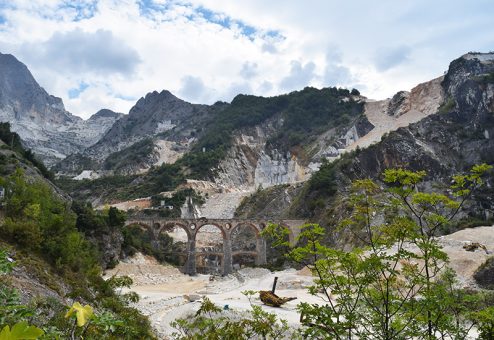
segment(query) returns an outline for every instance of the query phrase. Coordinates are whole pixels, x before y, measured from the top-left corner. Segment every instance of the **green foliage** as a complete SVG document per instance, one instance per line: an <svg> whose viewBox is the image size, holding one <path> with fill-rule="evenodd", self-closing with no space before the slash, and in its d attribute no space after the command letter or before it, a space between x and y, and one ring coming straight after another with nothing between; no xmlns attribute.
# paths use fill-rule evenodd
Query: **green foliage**
<svg viewBox="0 0 494 340"><path fill-rule="evenodd" d="M42 253L45 258L61 269L68 268L75 272L88 270L95 265L96 261L90 246L75 227L75 216L60 199L56 198L48 186L40 182L29 183L25 180L22 170L18 169L14 174L2 181L2 185L6 188L5 211L5 221L0 235L24 248ZM81 253L88 254L81 258Z"/></svg>
<svg viewBox="0 0 494 340"><path fill-rule="evenodd" d="M109 334L113 334L119 329L123 329L125 325L123 320L118 319L113 313L108 312L104 312L94 316L91 321L92 324L97 331L97 334L101 337L108 336Z"/></svg>
<svg viewBox="0 0 494 340"><path fill-rule="evenodd" d="M11 272L14 266L13 262L9 261L8 258L7 252L3 249L0 249L0 278L1 276L2 275L7 274Z"/></svg>
<svg viewBox="0 0 494 340"><path fill-rule="evenodd" d="M266 243L266 251L267 263L265 267L271 270L283 270L287 263L286 259L285 254L289 253L291 245L290 244L290 232L288 228L282 225L269 223L262 231L261 234L264 239Z"/></svg>
<svg viewBox="0 0 494 340"><path fill-rule="evenodd" d="M320 90L308 87L302 91L291 93L283 110L284 114L284 122L279 134L267 141L269 145L282 151L287 151L297 145L306 145L312 141L310 137L332 128L337 128L347 125L354 118L358 117L362 113L363 105L347 98L351 94L347 89L327 88Z"/></svg>
<svg viewBox="0 0 494 340"><path fill-rule="evenodd" d="M161 166L151 168L145 175L137 175L123 176L121 175L107 176L92 180L86 179L80 181L67 178L59 178L55 182L58 186L70 194L75 199L82 201L86 201L93 197L98 197L103 198L105 202L110 202L113 200L126 200L154 195L160 192L173 190L180 184L184 183L185 179L179 164L162 164Z"/></svg>
<svg viewBox="0 0 494 340"><path fill-rule="evenodd" d="M492 168L484 164L473 167L468 174L455 176L448 194L421 192L421 183L426 176L426 172L413 172L402 169L392 169L384 171L383 178L388 187L383 188L369 179L354 181L349 202L350 216L342 221L335 232L352 232L361 245L349 251L327 247L324 243L325 229L316 224L304 225L299 236L300 246L291 249L288 255L291 260L309 267L317 278L313 287L308 288L310 293L322 297L324 305L304 303L299 305L302 323L305 327L304 336L311 338L367 338L390 339L413 338L432 339L439 335L443 338L464 338L473 325L468 311L477 307L476 297L459 290L453 271L445 269L448 259L435 238L437 231L455 217L462 205L483 183L482 177ZM410 251L410 244L417 250Z"/></svg>
<svg viewBox="0 0 494 340"><path fill-rule="evenodd" d="M316 173L310 178L309 183L309 190L317 192L326 197L333 195L337 189L336 181L335 183L336 178L337 162L329 162L325 159L323 159L322 165Z"/></svg>
<svg viewBox="0 0 494 340"><path fill-rule="evenodd" d="M55 184L66 192L70 194L72 198L81 201L85 201L92 197L104 197L108 201L115 199L124 200L132 196L132 190L135 188L130 185L138 176L127 176L117 175L115 176L107 176L92 180L87 179L81 180L75 180L65 177L61 177L55 180ZM116 188L122 188L120 189L114 189Z"/></svg>
<svg viewBox="0 0 494 340"><path fill-rule="evenodd" d="M316 216L329 215L327 208L328 204L331 200L337 200L336 195L338 191L338 186L347 185L347 179L339 174L349 172L348 167L352 164L352 160L355 159L355 155L361 151L357 148L356 150L342 154L340 157L332 161L324 159L318 171L314 173L301 191L300 191L290 207L290 216L307 217L312 218Z"/></svg>
<svg viewBox="0 0 494 340"><path fill-rule="evenodd" d="M251 304L251 309L248 314L238 318L234 314L226 312L209 300L207 297L202 301L200 309L196 313L195 317L178 319L171 324L178 331L173 334L174 339L254 339L260 338L265 339L286 339L284 338L298 339L299 337L295 332L291 332L285 320L279 320L275 314L266 312L259 306L252 303L251 296L257 292L247 291L243 294L248 297Z"/></svg>
<svg viewBox="0 0 494 340"><path fill-rule="evenodd" d="M472 313L472 318L477 324L479 331L479 340L489 340L494 339L494 306L483 309L484 310Z"/></svg>
<svg viewBox="0 0 494 340"><path fill-rule="evenodd" d="M114 207L111 207L102 211L95 211L89 203L77 201L73 201L71 208L73 212L77 215L76 226L79 231L93 235L100 235L114 230L118 230L122 229L125 223L126 217L125 213Z"/></svg>
<svg viewBox="0 0 494 340"><path fill-rule="evenodd" d="M14 150L24 150L22 146L21 140L18 134L14 132L11 132L10 125L11 124L7 122L3 122L1 123L0 124L0 139Z"/></svg>
<svg viewBox="0 0 494 340"><path fill-rule="evenodd" d="M143 229L137 225L129 225L123 229L124 243L123 241L122 248L123 252L129 256L139 252L155 257L160 262L165 263L169 263L177 265L179 264L179 259L176 254L177 253L182 251L185 246L183 243L179 242L174 243L172 237L165 233L160 233L157 239L156 239L151 231L147 229Z"/></svg>
<svg viewBox="0 0 494 340"><path fill-rule="evenodd" d="M448 97L440 107L439 106L438 112L439 114L443 114L448 113L454 110L456 106L456 102L455 101L452 97Z"/></svg>
<svg viewBox="0 0 494 340"><path fill-rule="evenodd" d="M31 315L31 310L20 303L20 297L18 291L10 287L6 277L12 270L14 263L9 261L7 253L5 250L0 248L0 328L15 322L24 317Z"/></svg>
<svg viewBox="0 0 494 340"><path fill-rule="evenodd" d="M57 288L61 285L72 289L65 297L83 299L93 305L98 313L107 316L82 327L76 333L90 339L112 338L131 339L153 339L149 321L128 304L136 301L136 294L121 294L115 291L116 287L129 282L106 282L101 277L101 269L98 264L98 251L86 239L85 234L97 235L99 233L112 230L119 231L125 223L125 214L112 207L100 213L95 213L89 205L74 202L72 211L66 203L62 201L45 184L26 180L20 169L7 178L0 178L0 185L6 188L6 194L4 210L5 217L0 236L17 248L17 258L28 271L42 283L61 294L66 290ZM1 274L0 279L0 326L4 327L29 318L33 324L46 330L45 338L71 338L73 324L64 318L65 311L56 304L48 304L46 308L37 303L33 309L20 305L19 293L10 287ZM3 250L0 254L0 269L6 273L11 269L11 263L5 260L6 254ZM35 258L45 258L48 264ZM94 228L103 228L103 232ZM114 331L107 331L113 327Z"/></svg>
<svg viewBox="0 0 494 340"><path fill-rule="evenodd" d="M96 311L89 305L82 306L79 302L75 302L65 314L64 319L68 319L70 326L65 325L58 332L61 337L73 339L134 339L130 333L135 335L136 331L141 330L134 327L135 320L123 319L118 318L123 314L118 315L108 310ZM143 328L139 338L144 339L150 339L151 337L148 330ZM49 330L53 333L54 329Z"/></svg>
<svg viewBox="0 0 494 340"><path fill-rule="evenodd" d="M40 329L34 326L29 326L28 323L23 321L16 324L11 329L8 325L4 327L0 333L0 340L15 340L36 339L40 337L44 332Z"/></svg>

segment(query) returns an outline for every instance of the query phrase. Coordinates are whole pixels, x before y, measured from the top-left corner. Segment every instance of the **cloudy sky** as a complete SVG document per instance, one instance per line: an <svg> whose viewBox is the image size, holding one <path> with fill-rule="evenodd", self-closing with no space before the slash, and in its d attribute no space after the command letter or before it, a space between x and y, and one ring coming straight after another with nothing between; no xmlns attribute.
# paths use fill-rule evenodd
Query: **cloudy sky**
<svg viewBox="0 0 494 340"><path fill-rule="evenodd" d="M469 51L494 51L494 0L416 0L344 1L322 0L188 0L101 0L0 0L0 52L13 54L28 67L41 85L51 94L61 97L70 112L86 118L103 107L126 113L138 99L150 91L166 89L183 99L196 103L213 103L218 100L230 101L236 94L241 93L269 96L301 89L306 86L324 87L331 86L357 88L368 98L381 99L443 74L452 60Z"/></svg>

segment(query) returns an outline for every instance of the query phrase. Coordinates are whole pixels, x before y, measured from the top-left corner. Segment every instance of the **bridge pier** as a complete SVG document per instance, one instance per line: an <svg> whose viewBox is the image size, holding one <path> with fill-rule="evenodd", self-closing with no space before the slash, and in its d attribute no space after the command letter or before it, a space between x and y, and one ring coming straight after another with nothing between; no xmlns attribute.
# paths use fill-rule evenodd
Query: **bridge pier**
<svg viewBox="0 0 494 340"><path fill-rule="evenodd" d="M232 251L230 234L229 233L224 237L223 242L223 275L227 275L233 272L233 264Z"/></svg>
<svg viewBox="0 0 494 340"><path fill-rule="evenodd" d="M197 275L196 274L196 250L195 243L196 245L195 234L193 237L189 237L188 241L187 242L187 261L185 269L185 273L191 276Z"/></svg>
<svg viewBox="0 0 494 340"><path fill-rule="evenodd" d="M266 254L266 244L265 240L261 237L256 238L256 246L257 256L255 262L256 265L263 265L267 263Z"/></svg>

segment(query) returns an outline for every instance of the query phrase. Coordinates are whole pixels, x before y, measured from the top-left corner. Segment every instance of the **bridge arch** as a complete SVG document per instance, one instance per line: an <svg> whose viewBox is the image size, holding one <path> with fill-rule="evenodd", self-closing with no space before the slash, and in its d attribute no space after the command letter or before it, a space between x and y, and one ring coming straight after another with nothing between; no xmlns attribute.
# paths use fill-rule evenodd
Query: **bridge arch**
<svg viewBox="0 0 494 340"><path fill-rule="evenodd" d="M233 268L238 268L244 266L265 264L265 242L260 233L262 229L259 224L252 221L237 221L230 232L232 254L231 259Z"/></svg>
<svg viewBox="0 0 494 340"><path fill-rule="evenodd" d="M225 274L225 254L229 245L228 240L229 235L222 224L206 221L198 223L194 232L196 271L205 274Z"/></svg>
<svg viewBox="0 0 494 340"><path fill-rule="evenodd" d="M227 231L225 230L226 228L222 225L218 223L214 222L201 222L196 224L195 225L195 230L194 232L197 238L197 235L200 231L202 229L205 227L212 226L216 228L221 232L223 240L227 238Z"/></svg>
<svg viewBox="0 0 494 340"><path fill-rule="evenodd" d="M167 244L166 249L171 249L164 254L166 261L181 267L186 274L193 274L191 267L194 261L190 259L193 252L193 236L187 224L177 221L167 221L159 220L154 222L156 236L155 234L155 242L161 242L164 234L171 238L171 243Z"/></svg>
<svg viewBox="0 0 494 340"><path fill-rule="evenodd" d="M196 275L196 257L204 256L204 252L196 249L197 236L201 235L205 227L210 226L219 232L217 234L219 243L223 241L223 247L216 247L216 249L210 249L209 254L217 256L223 263L223 270L222 274L228 274L232 271L233 261L233 257L244 256L256 256L255 260L256 264L265 264L267 248L265 239L260 234L265 227L268 220L217 219L208 219L204 218L196 219L182 219L164 218L157 216L141 216L137 215L126 222L126 225L132 224L136 224L143 230L148 230L157 241L161 236L159 235L172 227L178 227L183 230L187 236L187 252L181 251L181 254L187 254L187 262L185 265L185 272L190 275ZM298 226L304 223L304 221L294 220L283 220L276 223L288 230L288 238L291 245L294 245L295 239L299 232ZM236 249L235 235L240 230L244 230L251 233L250 240L256 242L255 250L251 241L250 249ZM185 240L184 236L181 240Z"/></svg>
<svg viewBox="0 0 494 340"><path fill-rule="evenodd" d="M187 225L179 222L173 221L175 222L162 222L162 224L157 223L158 225L158 234L159 234L164 231L169 231L170 228L179 227L184 230L187 235L187 239L190 240L192 239L192 234L190 230Z"/></svg>
<svg viewBox="0 0 494 340"><path fill-rule="evenodd" d="M231 228L230 233L232 235L233 235L235 231L239 228L243 226L245 226L251 229L255 232L257 238L261 237L260 236L260 233L262 229L254 224L254 223L247 221L242 221L237 223Z"/></svg>

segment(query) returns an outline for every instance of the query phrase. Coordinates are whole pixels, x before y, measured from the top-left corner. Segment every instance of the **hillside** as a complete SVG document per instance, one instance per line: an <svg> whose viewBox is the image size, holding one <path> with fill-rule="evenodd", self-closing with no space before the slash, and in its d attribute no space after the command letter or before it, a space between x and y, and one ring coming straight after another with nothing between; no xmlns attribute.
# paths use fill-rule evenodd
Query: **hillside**
<svg viewBox="0 0 494 340"><path fill-rule="evenodd" d="M91 338L111 335L117 338L154 338L148 320L135 309L129 307L129 302L135 300L135 296L116 293L115 288L129 285L125 281L103 280L100 275L103 269L119 261L122 238L123 216L115 208L105 212L95 212L89 207L79 208L42 174L47 169L25 157L33 154L23 148L18 135L9 131L8 123L2 123L0 147L0 185L3 194L0 199L0 327L26 321L40 329L36 332L45 333L46 338L67 338L85 333ZM74 320L65 317L68 309L74 302L90 305L94 314L93 322L86 330L74 329ZM13 147L4 143L3 139L8 139ZM112 324L112 329L107 329L105 325Z"/></svg>
<svg viewBox="0 0 494 340"><path fill-rule="evenodd" d="M467 54L452 62L446 75L440 83L445 98L441 106L434 113L408 126L404 126L383 136L381 141L366 148L356 149L334 162L326 162L301 189L290 187L280 190L273 190L257 192L244 201L236 212L237 216L253 216L266 215L275 217L304 216L329 226L333 218L338 216L348 191L349 185L352 180L363 178L379 179L381 174L386 168L399 167L414 170L426 170L428 174L427 181L429 187L440 188L449 183L451 174L464 172L473 165L483 163L494 164L494 143L492 138L494 131L494 54ZM469 202L469 207L463 212L462 217L482 221L490 220L494 214L494 197L492 176L490 176L485 190L476 194ZM369 106L375 115L376 103ZM386 105L382 110L381 115L386 114ZM256 208L263 205L262 211Z"/></svg>
<svg viewBox="0 0 494 340"><path fill-rule="evenodd" d="M197 109L195 119L204 119L203 123L196 127L193 136L183 146L182 158L172 157L173 164L165 163L152 167L142 175L121 176L129 171L119 168L119 164L124 164L127 169L139 169L136 163L143 164L159 143L163 145L172 145L189 134L193 120L183 118L186 124L170 118L172 114L179 115L173 109L173 104L189 108L192 113L194 107L165 92L146 96L131 112L128 117L119 121L109 134L117 133L117 127L126 122L129 130L146 131L148 122L146 110L138 108L148 105L155 108L154 101L163 97L170 98L160 110L167 112L169 120L175 127L163 134L149 134L128 148L109 155L102 163L88 155L93 150L110 145L108 141L128 137L122 133L117 137L105 137L97 144L86 151L84 155L69 157L60 166L66 165L73 159L79 163L93 164L97 167L115 165L109 172L119 175L107 175L92 181L77 182L64 178L59 183L70 192L79 195L85 191L90 195L81 196L101 204L103 196L106 201L143 197L174 189L188 179L208 181L214 186L228 190L253 190L259 186L267 186L304 180L313 172L313 163L317 167L324 150L338 154L338 149L350 144L373 128L362 114L363 102L361 97L346 90L333 88L321 89L308 88L288 94L269 98L239 95L229 104L219 103L207 108L209 114L202 116ZM108 183L121 183L126 188L114 188ZM86 188L97 189L87 192Z"/></svg>

